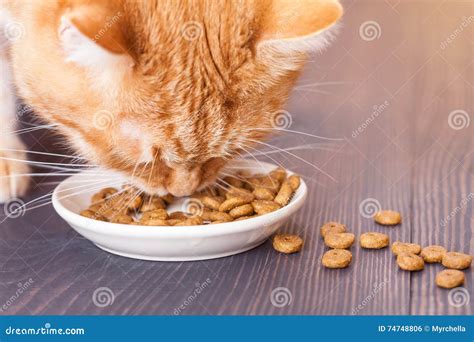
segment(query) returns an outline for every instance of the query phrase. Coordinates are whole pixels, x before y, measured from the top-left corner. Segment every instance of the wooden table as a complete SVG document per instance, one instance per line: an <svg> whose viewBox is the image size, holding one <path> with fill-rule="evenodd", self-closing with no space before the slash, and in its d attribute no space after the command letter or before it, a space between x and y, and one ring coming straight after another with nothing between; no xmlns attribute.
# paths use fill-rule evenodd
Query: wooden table
<svg viewBox="0 0 474 342"><path fill-rule="evenodd" d="M473 92L474 78L474 1L368 0L363 1L345 1L346 13L340 37L324 54L315 56L307 66L287 107L293 122L289 129L326 137L342 138L338 143L290 132L272 140L270 144L287 149L288 153L271 153L258 159L279 162L303 175L310 188L310 195L303 209L284 227L284 231L299 233L305 240L305 247L301 253L289 256L276 253L269 242L251 251L230 257L208 261L176 263L138 261L108 254L78 235L61 220L49 205L27 212L23 217L2 222L0 229L0 304L8 304L1 314L232 314L254 315L447 314L472 314L473 269L465 271L467 284L458 294L437 288L434 283L435 274L443 268L439 265L427 265L423 272L410 273L399 270L389 249L369 251L353 246L353 264L345 270L329 270L321 267L320 258L325 250L318 228L329 219L343 222L357 235L369 231L388 232L392 241L412 241L423 245L440 244L451 250L474 254L473 218L474 168L473 138L474 128ZM398 210L403 214L403 225L392 228L378 226L365 214L371 204ZM45 131L24 135L33 150L55 150ZM94 291L102 287L110 288L115 301L101 308L92 299ZM49 178L37 177L35 187L26 200L45 194L52 189ZM27 289L16 297L17 289L26 285Z"/></svg>

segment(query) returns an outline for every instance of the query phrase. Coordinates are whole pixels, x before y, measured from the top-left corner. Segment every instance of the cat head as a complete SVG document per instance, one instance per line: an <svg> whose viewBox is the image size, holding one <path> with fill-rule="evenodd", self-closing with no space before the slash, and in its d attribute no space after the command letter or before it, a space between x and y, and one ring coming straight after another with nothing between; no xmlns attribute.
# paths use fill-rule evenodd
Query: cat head
<svg viewBox="0 0 474 342"><path fill-rule="evenodd" d="M280 113L308 54L325 46L331 39L332 28L343 12L338 0L302 0L228 1L222 0L168 1L148 0L90 1L64 1L50 10L48 19L44 7L40 12L55 32L53 36L44 28L38 30L50 35L41 49L47 50L48 60L31 68L35 82L24 76L23 93L45 118L57 124L82 155L94 163L123 173L137 186L148 192L162 194L186 195L215 181L219 171L229 160L253 149L256 143L272 132L276 115Z"/></svg>

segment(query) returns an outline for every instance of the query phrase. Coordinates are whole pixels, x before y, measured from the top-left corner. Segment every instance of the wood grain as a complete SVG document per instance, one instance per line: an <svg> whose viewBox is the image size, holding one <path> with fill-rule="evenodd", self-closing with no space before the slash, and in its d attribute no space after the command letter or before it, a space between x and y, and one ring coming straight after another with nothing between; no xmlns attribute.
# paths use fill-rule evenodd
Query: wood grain
<svg viewBox="0 0 474 342"><path fill-rule="evenodd" d="M280 163L303 175L310 189L310 195L302 211L290 220L283 230L300 234L305 238L305 247L301 253L289 256L276 253L269 242L251 251L230 257L200 262L172 263L138 261L105 253L75 233L47 206L27 212L21 218L3 221L0 228L0 304L8 304L1 314L189 314L298 315L451 314L473 314L473 304L454 302L450 292L436 287L433 280L441 265L427 265L423 272L410 273L399 270L389 250L367 251L354 245L352 266L343 270L328 270L321 267L320 258L326 249L319 235L319 227L327 220L339 220L358 236L367 231L386 232L392 241L412 241L423 245L440 244L450 249L474 254L473 223L473 201L468 199L474 191L474 159L473 124L457 130L449 126L448 117L451 112L462 109L473 122L474 55L472 50L474 25L469 25L442 49L441 45L474 11L471 1L420 1L366 1L345 1L344 27L338 39L324 54L315 56L308 65L291 98L288 108L294 122L290 129L343 140L334 143L292 132L275 138L270 142L281 149L310 144L312 148L290 150L308 163L286 153L273 153L259 158ZM360 205L368 201L403 212L403 224L394 228L381 227L362 215ZM32 150L53 151L57 148L46 131L24 136ZM96 306L92 299L94 291L101 287L109 287L114 295L114 303L105 307ZM374 21L380 26L380 37L364 40L359 29L366 21ZM37 178L29 200L52 190L47 178ZM471 269L465 271L467 295L473 296L473 275ZM31 286L12 301L20 283L25 284L31 277ZM279 306L278 299L292 298L287 305ZM195 289L204 283L208 285L195 297ZM374 116L374 105L384 108ZM444 225L444 220L454 212L452 219Z"/></svg>

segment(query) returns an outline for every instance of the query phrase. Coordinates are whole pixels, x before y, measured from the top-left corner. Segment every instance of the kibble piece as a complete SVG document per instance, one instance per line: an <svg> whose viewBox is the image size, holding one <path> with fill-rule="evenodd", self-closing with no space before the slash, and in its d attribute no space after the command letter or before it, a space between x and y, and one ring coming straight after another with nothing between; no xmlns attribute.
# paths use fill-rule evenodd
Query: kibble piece
<svg viewBox="0 0 474 342"><path fill-rule="evenodd" d="M444 255L447 251L444 247L435 245L431 246L428 246L422 249L420 256L423 257L424 261L428 263L439 263L441 262Z"/></svg>
<svg viewBox="0 0 474 342"><path fill-rule="evenodd" d="M118 190L114 188L110 187L106 188L105 188L100 191L92 196L91 202L94 203L102 201L108 198L112 195L118 192Z"/></svg>
<svg viewBox="0 0 474 342"><path fill-rule="evenodd" d="M236 207L249 203L248 199L241 197L233 197L224 201L219 207L219 211L226 212L227 212L231 210Z"/></svg>
<svg viewBox="0 0 474 342"><path fill-rule="evenodd" d="M346 249L351 247L355 240L355 235L351 233L327 233L324 238L325 245L331 248L342 249Z"/></svg>
<svg viewBox="0 0 474 342"><path fill-rule="evenodd" d="M235 177L231 177L229 176L224 178L224 182L228 184L230 187L241 188L244 184L245 183L241 180Z"/></svg>
<svg viewBox="0 0 474 342"><path fill-rule="evenodd" d="M465 280L465 276L463 272L458 270L448 269L447 269L437 273L435 281L437 286L449 289L463 285Z"/></svg>
<svg viewBox="0 0 474 342"><path fill-rule="evenodd" d="M255 212L259 215L261 215L269 213L274 211L278 209L280 209L280 205L272 201L258 200L254 200L251 204L253 207Z"/></svg>
<svg viewBox="0 0 474 342"><path fill-rule="evenodd" d="M282 253L289 254L298 252L302 249L303 243L303 239L297 235L287 234L276 234L273 239L273 248L278 251Z"/></svg>
<svg viewBox="0 0 474 342"><path fill-rule="evenodd" d="M463 253L455 252L448 252L443 255L442 261L442 265L446 267L447 268L460 270L465 269L470 267L472 262L472 256Z"/></svg>
<svg viewBox="0 0 474 342"><path fill-rule="evenodd" d="M291 175L288 179L288 183L289 183L293 191L295 191L299 188L301 181L300 176L296 175Z"/></svg>
<svg viewBox="0 0 474 342"><path fill-rule="evenodd" d="M168 224L167 220L165 219L155 218L151 218L145 219L141 218L139 221L141 224L149 226L167 226Z"/></svg>
<svg viewBox="0 0 474 342"><path fill-rule="evenodd" d="M81 211L80 214L82 216L93 219L101 221L108 221L107 218L91 210L86 209L86 210Z"/></svg>
<svg viewBox="0 0 474 342"><path fill-rule="evenodd" d="M233 217L231 218L237 218L250 215L254 213L254 210L251 204L244 204L244 205L237 207L236 207L229 211L229 215Z"/></svg>
<svg viewBox="0 0 474 342"><path fill-rule="evenodd" d="M166 219L167 225L172 226L177 226L182 225L180 224L184 221L183 220L173 219L168 219L167 221Z"/></svg>
<svg viewBox="0 0 474 342"><path fill-rule="evenodd" d="M269 173L269 176L274 179L281 183L286 179L286 174L287 176L286 170L280 167L276 168L278 169L275 169Z"/></svg>
<svg viewBox="0 0 474 342"><path fill-rule="evenodd" d="M238 218L237 218L233 221L240 221L252 218L258 216L256 215L252 215L250 216L242 216Z"/></svg>
<svg viewBox="0 0 474 342"><path fill-rule="evenodd" d="M285 206L290 200L294 192L289 182L288 181L284 181L281 186L281 187L276 196L274 200L277 203L282 206Z"/></svg>
<svg viewBox="0 0 474 342"><path fill-rule="evenodd" d="M158 197L152 196L154 197L146 197L143 199L143 203L140 209L141 212L152 211L158 209L166 209L166 205L162 199Z"/></svg>
<svg viewBox="0 0 474 342"><path fill-rule="evenodd" d="M338 222L331 221L324 224L320 229L321 236L324 238L326 234L330 233L342 233L346 232L346 227L345 225Z"/></svg>
<svg viewBox="0 0 474 342"><path fill-rule="evenodd" d="M157 210L150 211L143 213L143 214L140 221L145 221L151 219L160 219L164 220L168 219L168 215L166 210L164 209L155 209Z"/></svg>
<svg viewBox="0 0 474 342"><path fill-rule="evenodd" d="M199 216L195 216L187 219L180 224L182 226L187 226L202 225L203 223L203 219Z"/></svg>
<svg viewBox="0 0 474 342"><path fill-rule="evenodd" d="M399 267L403 270L410 271L419 271L424 269L424 259L419 256L414 254L402 253L397 256L397 263Z"/></svg>
<svg viewBox="0 0 474 342"><path fill-rule="evenodd" d="M225 193L225 197L226 199L230 199L234 197L237 197L246 199L247 203L249 203L254 200L255 197L253 193L247 189L243 188L231 188Z"/></svg>
<svg viewBox="0 0 474 342"><path fill-rule="evenodd" d="M322 258L322 262L323 266L332 269L343 268L348 267L352 260L352 253L345 249L332 249L326 252L325 252Z"/></svg>
<svg viewBox="0 0 474 342"><path fill-rule="evenodd" d="M204 221L216 221L229 222L233 220L232 216L225 212L215 211L207 211L207 210L202 212L201 216Z"/></svg>
<svg viewBox="0 0 474 342"><path fill-rule="evenodd" d="M127 215L118 215L118 216L114 218L112 222L122 224L130 224L134 222L133 218L131 216Z"/></svg>
<svg viewBox="0 0 474 342"><path fill-rule="evenodd" d="M184 220L186 220L188 217L189 216L185 213L181 211L177 211L169 214L169 219Z"/></svg>
<svg viewBox="0 0 474 342"><path fill-rule="evenodd" d="M219 208L222 202L223 202L223 198L219 196L213 196L215 197L207 196L204 196L200 197L200 200L204 206L213 210L219 210Z"/></svg>
<svg viewBox="0 0 474 342"><path fill-rule="evenodd" d="M360 245L362 248L371 249L379 249L387 247L389 244L389 239L388 235L381 233L373 232L369 232L361 235L359 241L360 241Z"/></svg>
<svg viewBox="0 0 474 342"><path fill-rule="evenodd" d="M272 191L266 188L256 187L253 192L255 199L260 200L266 200L271 201L274 199L275 195Z"/></svg>
<svg viewBox="0 0 474 342"><path fill-rule="evenodd" d="M397 241L393 243L391 248L394 255L398 255L403 253L412 254L419 254L421 251L421 246L417 244L411 243L405 243Z"/></svg>
<svg viewBox="0 0 474 342"><path fill-rule="evenodd" d="M379 211L374 215L374 219L378 224L385 225L396 225L401 223L401 215L399 212L390 210L381 210L383 211Z"/></svg>

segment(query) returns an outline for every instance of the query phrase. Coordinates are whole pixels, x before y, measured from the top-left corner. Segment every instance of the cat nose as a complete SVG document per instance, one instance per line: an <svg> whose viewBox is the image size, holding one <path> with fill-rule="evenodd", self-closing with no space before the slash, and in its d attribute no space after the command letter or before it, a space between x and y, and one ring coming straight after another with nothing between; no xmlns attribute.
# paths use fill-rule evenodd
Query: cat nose
<svg viewBox="0 0 474 342"><path fill-rule="evenodd" d="M200 171L200 167L196 167L192 169L178 167L173 169L167 181L166 186L169 193L177 197L188 196L195 192L200 183L201 179Z"/></svg>

